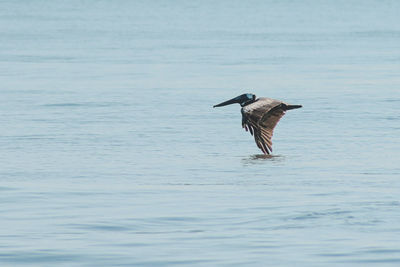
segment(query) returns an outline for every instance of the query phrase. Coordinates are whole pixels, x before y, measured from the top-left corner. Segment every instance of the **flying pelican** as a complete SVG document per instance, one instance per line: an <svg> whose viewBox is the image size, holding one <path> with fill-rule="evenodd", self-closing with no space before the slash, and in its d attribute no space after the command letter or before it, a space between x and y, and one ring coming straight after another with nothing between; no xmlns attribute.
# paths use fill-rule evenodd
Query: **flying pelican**
<svg viewBox="0 0 400 267"><path fill-rule="evenodd" d="M257 146L261 149L264 154L270 154L272 151L272 141L271 141L274 129L280 119L285 113L288 110L300 108L303 106L299 105L290 105L281 101L269 98L260 98L256 99L256 95L252 94L243 94L241 95L229 100L213 106L215 108L235 103L239 103L241 105L242 121L242 127L253 135Z"/></svg>

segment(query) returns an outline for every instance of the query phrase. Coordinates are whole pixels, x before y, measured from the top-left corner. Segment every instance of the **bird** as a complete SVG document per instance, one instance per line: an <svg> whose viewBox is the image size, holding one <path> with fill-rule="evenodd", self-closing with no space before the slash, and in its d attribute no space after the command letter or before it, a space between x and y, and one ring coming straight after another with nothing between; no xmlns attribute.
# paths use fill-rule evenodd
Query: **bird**
<svg viewBox="0 0 400 267"><path fill-rule="evenodd" d="M268 155L272 153L272 140L273 130L279 121L284 115L287 110L301 108L303 105L292 105L282 102L282 101L264 97L256 98L256 95L249 93L245 93L229 100L213 106L214 107L220 107L235 103L239 103L241 107L242 121L242 126L246 131L250 131L251 135L254 136L255 142L264 154Z"/></svg>

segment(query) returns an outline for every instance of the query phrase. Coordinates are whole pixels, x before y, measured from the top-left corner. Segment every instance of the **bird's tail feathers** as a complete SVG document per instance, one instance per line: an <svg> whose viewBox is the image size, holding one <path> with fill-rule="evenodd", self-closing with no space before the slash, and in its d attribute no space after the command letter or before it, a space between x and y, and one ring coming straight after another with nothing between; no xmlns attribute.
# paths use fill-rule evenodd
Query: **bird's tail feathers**
<svg viewBox="0 0 400 267"><path fill-rule="evenodd" d="M286 105L286 109L284 110L288 110L300 108L303 106L301 105Z"/></svg>

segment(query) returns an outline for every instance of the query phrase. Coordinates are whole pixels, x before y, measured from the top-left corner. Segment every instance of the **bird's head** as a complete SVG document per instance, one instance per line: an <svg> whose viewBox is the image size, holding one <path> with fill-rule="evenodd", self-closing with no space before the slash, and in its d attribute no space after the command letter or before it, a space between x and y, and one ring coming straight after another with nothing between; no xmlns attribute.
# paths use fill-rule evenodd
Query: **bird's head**
<svg viewBox="0 0 400 267"><path fill-rule="evenodd" d="M254 94L246 93L248 94L243 94L234 98L213 106L214 108L236 103L239 103L242 107L251 103L255 101L256 97Z"/></svg>

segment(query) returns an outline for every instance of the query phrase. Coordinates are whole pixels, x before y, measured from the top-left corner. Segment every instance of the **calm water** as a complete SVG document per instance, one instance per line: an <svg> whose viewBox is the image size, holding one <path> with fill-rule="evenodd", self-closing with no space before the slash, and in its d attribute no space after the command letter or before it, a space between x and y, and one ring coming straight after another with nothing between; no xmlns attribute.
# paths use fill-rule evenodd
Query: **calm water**
<svg viewBox="0 0 400 267"><path fill-rule="evenodd" d="M400 1L218 1L94 1L20 1L2 0L0 6L0 266L162 266L166 265L215 266L399 266L400 262L400 16ZM245 92L280 99L304 107L288 112L277 126L274 137L274 153L272 157L263 157L249 134L241 128L240 108L237 104L214 110L211 106Z"/></svg>

